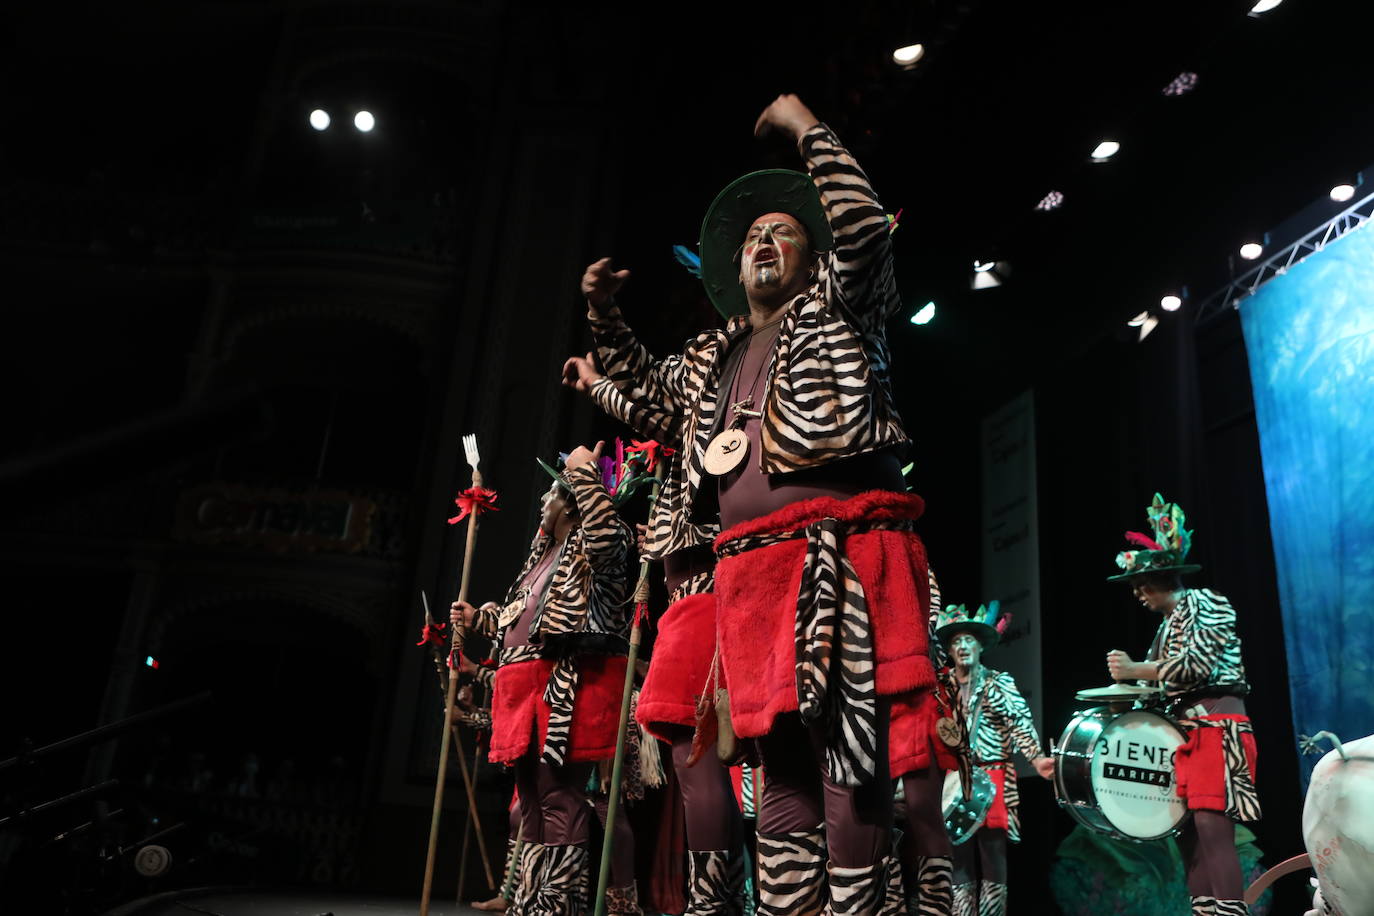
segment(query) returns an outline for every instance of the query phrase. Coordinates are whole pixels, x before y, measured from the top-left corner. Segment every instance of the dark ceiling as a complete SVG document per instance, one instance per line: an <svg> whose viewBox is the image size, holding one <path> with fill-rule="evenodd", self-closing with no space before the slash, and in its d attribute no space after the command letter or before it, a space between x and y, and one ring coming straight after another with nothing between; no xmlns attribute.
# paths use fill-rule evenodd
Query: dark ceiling
<svg viewBox="0 0 1374 916"><path fill-rule="evenodd" d="M959 0L856 2L825 6L667 7L620 12L489 3L397 5L390 26L376 16L347 21L363 4L338 4L339 38L357 52L291 89L295 103L314 93L368 96L370 73L389 87L374 104L390 106L386 155L408 164L439 148L470 152L483 144L464 118L477 99L457 85L383 73L365 62L368 43L391 40L387 30L471 18L488 30L464 39L554 76L565 91L539 100L611 131L619 151L618 235L609 252L636 271L635 295L680 306L701 297L668 255L670 243L692 243L703 206L728 179L763 164L795 164L791 151L751 139L753 117L778 91L797 91L857 151L890 209L904 212L896 240L901 288L912 309L933 298L940 310L930 326L893 325L898 360L934 341L947 365L997 362L1022 379L1046 353L1071 354L1185 283L1196 301L1224 279L1228 257L1245 238L1258 235L1374 159L1367 38L1374 7L1360 3L1286 3L1258 18L1245 15L1251 0L1028 4ZM0 162L9 174L60 185L117 184L127 195L191 193L217 187L231 208L245 160L263 156L262 185L297 189L286 166L322 154L311 131L277 133L262 146L260 108L284 34L285 3L165 2L126 7L53 5L10 11L8 128ZM1004 289L972 293L966 288L970 261L990 255L1010 261L1015 271ZM670 340L709 312L680 307L648 336ZM924 40L929 50L917 69L902 72L888 58L894 46ZM1160 91L1182 69L1200 74L1197 89L1168 99ZM1091 147L1108 135L1124 147L1107 165L1087 162ZM1031 207L1052 188L1067 195L1063 210L1038 214ZM322 169L311 186L346 183L350 167Z"/></svg>

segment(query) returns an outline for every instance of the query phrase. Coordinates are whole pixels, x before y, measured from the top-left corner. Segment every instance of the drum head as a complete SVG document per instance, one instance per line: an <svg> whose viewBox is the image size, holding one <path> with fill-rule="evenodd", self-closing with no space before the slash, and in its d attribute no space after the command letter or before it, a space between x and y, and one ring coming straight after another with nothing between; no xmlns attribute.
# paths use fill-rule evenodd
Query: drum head
<svg viewBox="0 0 1374 916"><path fill-rule="evenodd" d="M1075 700L1094 702L1127 702L1158 693L1158 689L1130 684L1117 683L1106 687L1085 689L1075 694Z"/></svg>
<svg viewBox="0 0 1374 916"><path fill-rule="evenodd" d="M1183 732L1169 718L1150 710L1133 710L1116 717L1107 724L1096 744L1091 763L1091 780L1097 808L1106 819L1126 837L1143 840L1161 837L1172 833L1187 814L1185 803L1175 792L1174 753L1184 740Z"/></svg>

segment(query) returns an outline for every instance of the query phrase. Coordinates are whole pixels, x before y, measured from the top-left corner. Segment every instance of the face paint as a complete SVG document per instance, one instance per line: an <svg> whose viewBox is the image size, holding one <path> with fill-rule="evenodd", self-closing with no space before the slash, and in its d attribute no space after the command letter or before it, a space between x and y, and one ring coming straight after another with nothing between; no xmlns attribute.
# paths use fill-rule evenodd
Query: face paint
<svg viewBox="0 0 1374 916"><path fill-rule="evenodd" d="M949 651L956 664L962 667L971 668L979 664L981 656L982 646L978 639L969 633L958 633L950 641Z"/></svg>
<svg viewBox="0 0 1374 916"><path fill-rule="evenodd" d="M769 213L758 218L751 227L740 250L741 280L746 288L759 290L789 286L803 277L809 255L805 230L789 214Z"/></svg>

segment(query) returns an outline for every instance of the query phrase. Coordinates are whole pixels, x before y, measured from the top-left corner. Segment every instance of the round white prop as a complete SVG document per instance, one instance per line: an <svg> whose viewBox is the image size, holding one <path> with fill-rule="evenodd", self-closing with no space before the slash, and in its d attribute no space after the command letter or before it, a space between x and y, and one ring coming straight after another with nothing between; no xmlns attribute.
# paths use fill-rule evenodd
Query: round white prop
<svg viewBox="0 0 1374 916"><path fill-rule="evenodd" d="M1345 756L1334 750L1326 754L1314 768L1303 811L1302 826L1304 841L1316 874L1321 898L1343 916L1371 916L1374 912L1374 735L1343 744Z"/></svg>
<svg viewBox="0 0 1374 916"><path fill-rule="evenodd" d="M1174 753L1184 740L1184 733L1172 719L1157 711L1141 709L1122 712L1111 707L1097 707L1078 714L1065 729L1054 749L1056 795L1059 803L1078 823L1116 838L1131 841L1153 840L1176 834L1188 814L1184 802L1175 792Z"/></svg>

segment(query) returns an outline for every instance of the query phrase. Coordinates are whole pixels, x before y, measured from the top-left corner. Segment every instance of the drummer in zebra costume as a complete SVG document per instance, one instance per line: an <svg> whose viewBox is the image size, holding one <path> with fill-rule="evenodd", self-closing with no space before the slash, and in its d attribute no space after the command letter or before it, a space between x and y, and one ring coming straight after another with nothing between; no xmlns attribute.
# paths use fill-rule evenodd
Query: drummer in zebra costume
<svg viewBox="0 0 1374 916"><path fill-rule="evenodd" d="M1128 549L1118 554L1116 562L1123 572L1108 579L1129 584L1139 603L1164 617L1145 660L1138 663L1122 650L1108 652L1107 667L1115 680L1139 680L1143 685L1163 687L1173 715L1189 737L1174 756L1176 790L1192 813L1177 838L1185 863L1187 883L1195 916L1233 916L1247 912L1242 896L1243 880L1234 838L1235 821L1258 821L1261 812L1254 781L1257 747L1242 698L1249 693L1233 608L1224 596L1206 589L1185 588L1180 577L1201 568L1185 562L1193 533L1184 529L1184 511L1157 493L1147 511L1154 537L1127 531Z"/></svg>
<svg viewBox="0 0 1374 916"><path fill-rule="evenodd" d="M971 613L961 604L943 608L938 617L936 634L949 653L960 692L973 760L992 780L996 793L983 825L971 838L954 847L954 914L999 916L1007 911L1007 843L1019 841L1019 795L1012 751L1019 751L1042 777L1050 780L1054 772L1054 759L1045 755L1029 709L1010 674L983 666L982 653L996 644L1011 618L999 615L999 603L995 600Z"/></svg>

